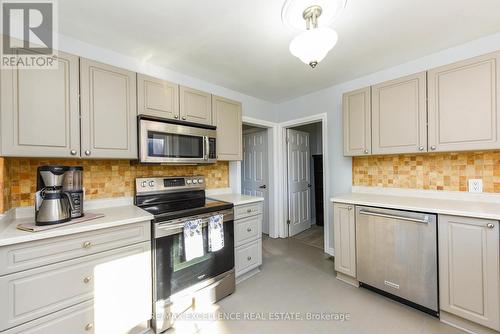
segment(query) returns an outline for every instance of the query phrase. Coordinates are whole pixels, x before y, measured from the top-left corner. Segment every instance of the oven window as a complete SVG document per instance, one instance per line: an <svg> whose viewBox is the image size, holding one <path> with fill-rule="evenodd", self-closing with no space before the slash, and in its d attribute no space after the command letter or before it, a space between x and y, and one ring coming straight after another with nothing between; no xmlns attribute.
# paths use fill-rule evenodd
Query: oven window
<svg viewBox="0 0 500 334"><path fill-rule="evenodd" d="M153 157L182 158L203 158L203 137L173 134L152 131L148 131L148 156Z"/></svg>
<svg viewBox="0 0 500 334"><path fill-rule="evenodd" d="M177 234L155 239L156 257L156 277L157 299L168 299L171 295L206 279L215 277L234 268L234 227L232 221L224 222L224 246L221 250L214 252L208 252L208 231L207 226L203 228L204 255L189 261L185 261L184 242L183 233Z"/></svg>

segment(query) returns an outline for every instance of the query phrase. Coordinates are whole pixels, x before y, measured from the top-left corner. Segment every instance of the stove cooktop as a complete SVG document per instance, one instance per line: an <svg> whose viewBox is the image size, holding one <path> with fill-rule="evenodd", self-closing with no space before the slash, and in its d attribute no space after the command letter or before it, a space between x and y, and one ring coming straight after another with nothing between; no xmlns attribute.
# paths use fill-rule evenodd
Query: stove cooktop
<svg viewBox="0 0 500 334"><path fill-rule="evenodd" d="M200 206L170 211L166 210L162 210L161 206L155 205L150 206L146 207L140 207L143 209L154 215L157 222L192 216L207 213L220 211L229 209L233 208L233 204L227 202L205 199L204 205Z"/></svg>

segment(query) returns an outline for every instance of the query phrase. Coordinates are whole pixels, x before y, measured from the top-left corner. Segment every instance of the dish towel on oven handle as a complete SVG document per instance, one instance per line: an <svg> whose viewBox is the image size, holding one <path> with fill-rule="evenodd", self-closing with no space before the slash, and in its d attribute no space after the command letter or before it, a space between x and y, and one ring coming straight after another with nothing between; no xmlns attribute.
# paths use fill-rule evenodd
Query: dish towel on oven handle
<svg viewBox="0 0 500 334"><path fill-rule="evenodd" d="M203 240L202 231L202 219L197 219L185 222L183 232L184 242L185 260L186 262L198 257L204 256Z"/></svg>
<svg viewBox="0 0 500 334"><path fill-rule="evenodd" d="M209 252L216 252L224 247L224 236L223 217L222 213L209 218L208 234L209 246Z"/></svg>

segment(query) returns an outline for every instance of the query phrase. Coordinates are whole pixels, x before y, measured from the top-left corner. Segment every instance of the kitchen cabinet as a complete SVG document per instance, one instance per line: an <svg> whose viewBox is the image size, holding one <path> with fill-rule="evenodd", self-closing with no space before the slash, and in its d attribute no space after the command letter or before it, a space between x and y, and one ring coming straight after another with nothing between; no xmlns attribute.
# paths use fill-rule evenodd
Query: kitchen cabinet
<svg viewBox="0 0 500 334"><path fill-rule="evenodd" d="M355 156L371 154L371 90L369 86L365 88L346 93L343 96L343 116L344 156Z"/></svg>
<svg viewBox="0 0 500 334"><path fill-rule="evenodd" d="M337 275L338 278L342 278L344 275L355 280L356 276L356 250L355 227L355 213L354 206L348 204L334 203L334 239L335 261L335 270L342 275Z"/></svg>
<svg viewBox="0 0 500 334"><path fill-rule="evenodd" d="M372 86L372 154L388 154L415 153L427 151L427 117L426 94L426 72L423 72L393 80Z"/></svg>
<svg viewBox="0 0 500 334"><path fill-rule="evenodd" d="M242 160L242 106L240 102L234 101L218 96L212 96L212 108L214 119L214 124L217 128L217 159L227 161Z"/></svg>
<svg viewBox="0 0 500 334"><path fill-rule="evenodd" d="M500 51L433 69L428 72L428 107L429 125L428 134L430 151L456 151L490 149L500 148L500 87L498 83L500 76Z"/></svg>
<svg viewBox="0 0 500 334"><path fill-rule="evenodd" d="M1 132L1 155L6 156L37 157L80 157L80 122L79 118L78 85L79 71L78 67L79 57L58 51L57 61L58 69L1 69L1 112L0 116Z"/></svg>
<svg viewBox="0 0 500 334"><path fill-rule="evenodd" d="M173 119L179 119L179 85L163 80L139 74L137 76L137 94L138 114Z"/></svg>
<svg viewBox="0 0 500 334"><path fill-rule="evenodd" d="M81 124L81 149L83 158L114 158L137 159L137 134L136 73L83 58L80 61Z"/></svg>
<svg viewBox="0 0 500 334"><path fill-rule="evenodd" d="M212 125L212 97L210 93L208 93L183 86L180 86L179 90L180 92L180 118L185 121L202 124Z"/></svg>
<svg viewBox="0 0 500 334"><path fill-rule="evenodd" d="M440 309L444 311L478 324L496 330L500 330L500 306L499 291L500 280L499 273L500 269L499 258L499 221L440 215L438 233L439 259Z"/></svg>

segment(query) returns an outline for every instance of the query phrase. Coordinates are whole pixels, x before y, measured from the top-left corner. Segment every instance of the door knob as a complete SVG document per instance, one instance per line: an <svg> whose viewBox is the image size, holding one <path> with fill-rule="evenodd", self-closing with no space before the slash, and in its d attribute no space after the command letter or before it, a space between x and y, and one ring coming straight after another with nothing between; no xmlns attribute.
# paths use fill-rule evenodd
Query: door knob
<svg viewBox="0 0 500 334"><path fill-rule="evenodd" d="M310 188L313 186L310 184L308 184L307 187Z"/></svg>
<svg viewBox="0 0 500 334"><path fill-rule="evenodd" d="M261 189L265 189L268 187L266 185L262 185L258 187Z"/></svg>
<svg viewBox="0 0 500 334"><path fill-rule="evenodd" d="M75 154L76 156L77 152L76 150L72 150L71 149L70 154L74 156Z"/></svg>

